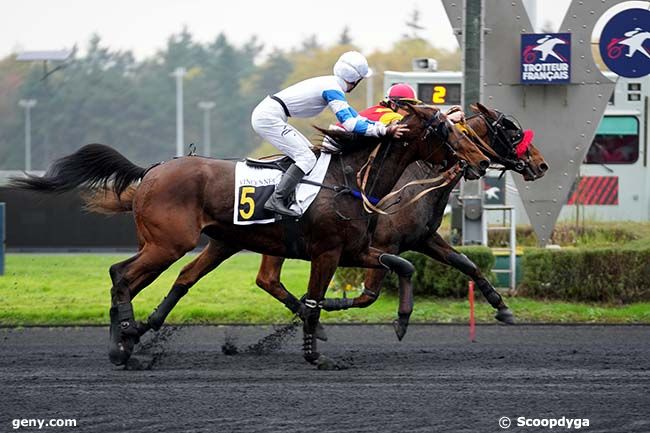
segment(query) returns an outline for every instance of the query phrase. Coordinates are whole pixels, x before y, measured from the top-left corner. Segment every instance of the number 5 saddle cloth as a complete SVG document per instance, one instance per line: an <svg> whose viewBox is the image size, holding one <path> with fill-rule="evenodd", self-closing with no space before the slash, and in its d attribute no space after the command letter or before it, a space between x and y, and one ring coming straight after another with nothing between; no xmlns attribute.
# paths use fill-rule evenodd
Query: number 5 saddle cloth
<svg viewBox="0 0 650 433"><path fill-rule="evenodd" d="M262 168L260 164L249 165L246 161L241 161L236 164L235 175L235 185L233 223L237 225L266 224L276 222L275 214L264 209L264 204L273 192L283 173L279 168ZM295 199L290 208L302 215L309 207L322 187L304 183L300 183L296 189ZM331 158L331 153L321 152L315 167L302 179L314 182L323 183ZM287 157L283 157L276 160L265 160L263 165L274 166L274 162L278 162Z"/></svg>

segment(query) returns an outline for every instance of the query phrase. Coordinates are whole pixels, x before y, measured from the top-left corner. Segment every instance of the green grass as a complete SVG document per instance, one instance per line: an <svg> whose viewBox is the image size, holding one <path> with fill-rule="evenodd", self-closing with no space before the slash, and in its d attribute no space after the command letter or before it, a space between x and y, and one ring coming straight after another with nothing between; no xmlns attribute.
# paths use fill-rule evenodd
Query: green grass
<svg viewBox="0 0 650 433"><path fill-rule="evenodd" d="M6 274L0 277L0 325L63 325L108 324L108 316L110 280L107 273L110 265L124 259L125 255L67 255L8 254L6 262ZM168 323L200 324L205 323L285 323L292 317L284 307L254 284L260 257L255 254L238 254L194 286L169 317ZM520 322L646 323L650 323L650 303L640 303L622 306L580 304L551 301L547 302L515 297L507 300ZM416 298L412 322L435 322L462 323L468 320L468 302L464 300ZM396 315L397 301L394 296L384 295L370 308L322 314L326 322L390 322ZM137 318L144 319L167 293L182 266L191 260L191 255L178 262L133 301ZM283 283L298 296L305 292L310 264L300 261L288 261L283 270ZM485 302L479 302L476 309L477 321L491 323L493 311ZM330 292L331 297L341 293Z"/></svg>

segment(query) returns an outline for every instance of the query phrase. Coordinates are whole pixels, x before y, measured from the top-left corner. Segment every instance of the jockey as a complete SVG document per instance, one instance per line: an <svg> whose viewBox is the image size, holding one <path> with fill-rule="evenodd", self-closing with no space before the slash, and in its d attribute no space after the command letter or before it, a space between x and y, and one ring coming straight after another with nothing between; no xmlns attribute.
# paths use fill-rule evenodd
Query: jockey
<svg viewBox="0 0 650 433"><path fill-rule="evenodd" d="M416 105L423 103L416 98L415 90L408 83L397 83L390 87L384 99L377 104L367 108L359 113L359 115L369 120L387 125L399 121L406 115L407 111L403 108L405 103L410 103ZM464 113L460 106L453 106L446 112L447 118L456 123L464 119ZM330 152L338 152L342 150L336 144L326 137L324 138L322 146ZM330 128L343 128L342 123L338 123L334 126Z"/></svg>
<svg viewBox="0 0 650 433"><path fill-rule="evenodd" d="M414 89L409 84L403 83L398 83L390 87L386 95L385 99L381 101L376 105L363 110L360 114L365 117L371 120L380 122L387 125L393 122L401 120L406 113L401 104L407 102L416 105L422 103L416 98Z"/></svg>
<svg viewBox="0 0 650 433"><path fill-rule="evenodd" d="M404 108L404 103L408 103L416 105L423 103L416 98L415 91L412 86L406 83L399 83L391 86L387 92L385 99L381 101L376 105L368 108L358 113L362 116L372 121L380 122L387 125L401 120L407 112ZM446 115L452 122L456 123L464 119L464 114L459 106L453 106L447 111Z"/></svg>
<svg viewBox="0 0 650 433"><path fill-rule="evenodd" d="M309 118L318 115L326 106L331 109L345 130L368 136L381 136L388 135L399 139L408 129L403 125L394 124L386 126L382 123L370 121L357 113L346 101L345 94L351 92L369 73L368 63L363 55L355 51L343 53L334 66L332 75L306 79L262 100L252 113L251 125L256 132L282 152L295 161L283 175L274 192L265 204L264 209L292 217L300 216L289 208L289 200L296 187L305 174L312 170L317 160L310 148L311 144L303 135L286 122L289 117Z"/></svg>

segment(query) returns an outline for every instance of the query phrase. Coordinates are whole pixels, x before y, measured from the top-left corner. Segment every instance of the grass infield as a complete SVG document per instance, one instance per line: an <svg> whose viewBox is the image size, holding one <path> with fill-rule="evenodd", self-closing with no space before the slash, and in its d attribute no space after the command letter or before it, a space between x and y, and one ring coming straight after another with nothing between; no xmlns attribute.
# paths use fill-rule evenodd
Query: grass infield
<svg viewBox="0 0 650 433"><path fill-rule="evenodd" d="M76 254L9 254L6 258L5 276L0 276L0 324L12 326L31 325L74 325L107 324L111 285L108 271L109 265L125 259L128 255ZM168 318L168 323L183 324L249 323L253 324L286 323L292 316L285 307L255 285L255 279L260 259L258 254L238 254L196 284L180 302ZM594 323L650 323L650 303L618 305L583 304L510 297L506 301L514 311L519 322ZM433 322L466 323L469 311L467 300L416 298L412 322ZM371 307L323 314L323 320L327 322L354 322L365 323L390 322L396 317L397 301L396 296L384 294ZM195 256L189 255L175 264L133 301L137 319L144 319L167 293L182 266ZM285 286L298 296L305 293L310 263L294 260L286 262L282 275ZM484 302L477 302L476 317L478 323L494 323L492 308ZM330 296L341 296L340 292L328 291Z"/></svg>

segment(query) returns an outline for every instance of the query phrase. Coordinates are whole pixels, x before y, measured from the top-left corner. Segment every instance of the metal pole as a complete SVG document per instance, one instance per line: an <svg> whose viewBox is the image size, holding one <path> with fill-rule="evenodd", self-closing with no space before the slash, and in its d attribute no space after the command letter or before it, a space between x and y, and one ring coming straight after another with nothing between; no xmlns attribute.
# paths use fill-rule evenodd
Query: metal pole
<svg viewBox="0 0 650 433"><path fill-rule="evenodd" d="M184 139L183 122L183 79L186 73L185 68L180 67L175 69L172 74L176 79L176 152L176 156L183 156Z"/></svg>
<svg viewBox="0 0 650 433"><path fill-rule="evenodd" d="M20 99L19 102L19 106L23 107L25 111L25 171L32 171L31 156L31 149L32 145L31 134L31 109L36 105L37 101L34 99Z"/></svg>
<svg viewBox="0 0 650 433"><path fill-rule="evenodd" d="M203 137L205 149L205 156L209 157L211 152L210 133L210 111L205 109L204 114L204 126Z"/></svg>
<svg viewBox="0 0 650 433"><path fill-rule="evenodd" d="M211 148L210 125L210 111L216 106L215 102L209 101L202 101L198 103L198 107L203 110L204 114L203 123L203 140L204 150L205 156L210 157L211 155Z"/></svg>
<svg viewBox="0 0 650 433"><path fill-rule="evenodd" d="M483 20L483 0L465 0L463 9L464 17L463 31L462 35L463 93L462 103L466 112L470 112L470 104L480 100L482 83L481 64L481 55ZM487 215L482 214L475 218L469 219L464 206L477 205L482 209L483 203L483 195L481 179L474 181L463 181L461 185L461 196L464 204L463 213L462 244L486 244L484 227L487 227Z"/></svg>
<svg viewBox="0 0 650 433"><path fill-rule="evenodd" d="M366 79L366 107L370 107L374 105L374 72L370 67L369 69L369 74Z"/></svg>
<svg viewBox="0 0 650 433"><path fill-rule="evenodd" d="M27 172L31 171L31 107L26 105L25 110L25 169Z"/></svg>
<svg viewBox="0 0 650 433"><path fill-rule="evenodd" d="M463 38L463 105L466 111L470 113L470 104L481 100L482 77L481 64L481 50L483 38L482 32L483 26L483 6L484 0L465 0L464 4L465 10L465 16Z"/></svg>

